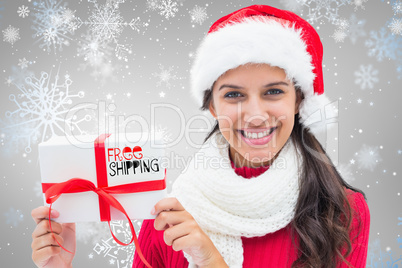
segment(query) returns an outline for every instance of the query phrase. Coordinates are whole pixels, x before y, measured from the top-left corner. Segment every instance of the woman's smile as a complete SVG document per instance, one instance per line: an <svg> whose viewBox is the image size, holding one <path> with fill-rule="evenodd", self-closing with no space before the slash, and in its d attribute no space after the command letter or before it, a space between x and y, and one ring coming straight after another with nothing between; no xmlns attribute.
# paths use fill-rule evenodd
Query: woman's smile
<svg viewBox="0 0 402 268"><path fill-rule="evenodd" d="M271 127L273 128L255 129L246 129L237 130L238 134L240 135L241 139L249 145L263 145L269 142L272 138L277 127Z"/></svg>

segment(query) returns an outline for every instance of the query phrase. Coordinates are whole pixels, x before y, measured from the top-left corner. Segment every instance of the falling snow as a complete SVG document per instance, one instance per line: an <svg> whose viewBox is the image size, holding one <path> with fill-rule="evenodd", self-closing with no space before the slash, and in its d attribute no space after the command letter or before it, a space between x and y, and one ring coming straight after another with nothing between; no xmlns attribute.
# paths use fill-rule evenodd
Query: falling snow
<svg viewBox="0 0 402 268"><path fill-rule="evenodd" d="M191 17L191 22L200 24L201 25L208 17L206 10L206 9L207 8L203 7L196 6L189 12Z"/></svg>
<svg viewBox="0 0 402 268"><path fill-rule="evenodd" d="M366 265L367 268L386 267L398 267L402 266L402 255L398 256L393 256L393 252L391 250L384 252L382 249L380 241L377 237L376 239L371 239L368 246L367 260Z"/></svg>
<svg viewBox="0 0 402 268"><path fill-rule="evenodd" d="M159 64L160 73L153 73L153 76L158 78L159 79L157 82L157 86L161 86L163 84L168 88L172 87L171 86L171 80L175 80L178 79L176 75L172 73L173 71L173 67L169 67L169 69L165 69L163 65L161 64Z"/></svg>
<svg viewBox="0 0 402 268"><path fill-rule="evenodd" d="M336 29L334 33L331 37L338 43L339 42L344 42L344 40L347 36L347 35L344 30L340 29Z"/></svg>
<svg viewBox="0 0 402 268"><path fill-rule="evenodd" d="M360 150L356 153L355 152L356 155L358 167L362 169L366 169L372 172L378 164L378 163L382 161L382 159L379 153L379 151L378 147L373 146L369 146L365 144L364 144Z"/></svg>
<svg viewBox="0 0 402 268"><path fill-rule="evenodd" d="M159 9L160 2L159 4L159 1L161 0L147 0L147 9L151 11L155 11Z"/></svg>
<svg viewBox="0 0 402 268"><path fill-rule="evenodd" d="M387 30L385 28L381 28L378 32L376 31L370 31L370 39L366 40L365 46L369 48L368 53L369 56L372 57L374 56L379 62L387 58L395 59L395 36L391 33L387 33Z"/></svg>
<svg viewBox="0 0 402 268"><path fill-rule="evenodd" d="M20 8L19 6L17 12L20 17L24 18L28 16L30 11L27 6L22 5Z"/></svg>
<svg viewBox="0 0 402 268"><path fill-rule="evenodd" d="M364 90L368 88L371 89L374 87L374 83L377 83L379 80L377 76L378 76L379 71L373 68L372 64L365 66L364 65L360 65L359 70L354 72L355 76L355 84L360 85L360 89Z"/></svg>
<svg viewBox="0 0 402 268"><path fill-rule="evenodd" d="M28 63L30 63L26 60L25 56L23 59L19 59L18 67L19 65L21 69L27 68L28 67Z"/></svg>
<svg viewBox="0 0 402 268"><path fill-rule="evenodd" d="M44 0L39 3L34 9L35 9L33 25L31 26L35 33L32 38L37 38L36 42L40 42L39 48L45 48L49 52L53 49L55 53L57 50L62 51L64 46L69 46L69 40L71 40L70 34L74 34L71 25L75 19L75 17L66 19L65 15L66 9L66 4L62 4L62 1L54 0Z"/></svg>
<svg viewBox="0 0 402 268"><path fill-rule="evenodd" d="M360 8L364 10L365 9L364 4L364 3L368 1L369 0L351 0L350 3L350 4L355 6L354 9L356 12L358 8Z"/></svg>
<svg viewBox="0 0 402 268"><path fill-rule="evenodd" d="M64 75L64 80L62 83L58 73L53 77L46 72L42 72L40 78L37 78L33 75L25 78L25 83L21 84L14 84L18 90L17 94L11 94L8 99L14 103L17 109L13 111L6 111L6 118L15 122L3 128L2 132L8 130L14 132L14 136L25 142L25 152L31 152L31 142L44 141L57 133L66 133L66 131L70 131L82 134L85 133L80 129L79 124L84 121L88 121L92 118L88 115L83 118L79 118L75 115L69 114L76 110L84 107L76 107L68 109L71 105L74 98L81 98L85 96L83 90L75 94L71 94L70 89L72 81L68 75Z"/></svg>
<svg viewBox="0 0 402 268"><path fill-rule="evenodd" d="M6 224L9 225L16 227L24 220L24 216L20 210L17 210L13 208L9 208L9 210L8 211L4 213L4 215L6 219Z"/></svg>
<svg viewBox="0 0 402 268"><path fill-rule="evenodd" d="M19 28L14 27L10 25L7 28L1 32L3 32L3 41L6 42L10 43L12 45L17 41L20 39Z"/></svg>
<svg viewBox="0 0 402 268"><path fill-rule="evenodd" d="M402 1L396 1L392 3L392 8L395 15L402 15Z"/></svg>
<svg viewBox="0 0 402 268"><path fill-rule="evenodd" d="M392 17L392 21L388 26L388 27L392 33L392 34L397 35L402 35L402 19L398 18L399 19L393 18Z"/></svg>
<svg viewBox="0 0 402 268"><path fill-rule="evenodd" d="M103 257L108 259L109 263L114 265L118 268L127 268L132 267L135 249L134 242L127 246L122 246L116 243L112 237L108 239L101 239L101 242L97 242L92 250L99 255L103 255ZM129 225L126 221L111 221L110 223L111 229L118 239L125 243L130 242L132 236L131 231ZM133 223L134 227L137 229L141 226L141 222L134 220ZM93 255L89 255L89 258L93 258Z"/></svg>
<svg viewBox="0 0 402 268"><path fill-rule="evenodd" d="M318 0L296 0L298 1L302 1L304 5L308 7L308 12L306 15L307 20L312 24L316 23L320 21L324 18L331 23L336 24L339 16L338 13L339 8L349 3L350 0L324 0L326 1Z"/></svg>
<svg viewBox="0 0 402 268"><path fill-rule="evenodd" d="M355 14L353 12L349 19L349 24L348 35L353 45L354 44L355 44L358 38L358 37L362 37L366 36L366 33L363 28L366 22L366 20L358 20Z"/></svg>
<svg viewBox="0 0 402 268"><path fill-rule="evenodd" d="M159 14L163 16L167 19L175 17L176 13L177 12L178 12L177 4L176 2L172 2L172 0L161 0L158 9L160 10L159 13Z"/></svg>

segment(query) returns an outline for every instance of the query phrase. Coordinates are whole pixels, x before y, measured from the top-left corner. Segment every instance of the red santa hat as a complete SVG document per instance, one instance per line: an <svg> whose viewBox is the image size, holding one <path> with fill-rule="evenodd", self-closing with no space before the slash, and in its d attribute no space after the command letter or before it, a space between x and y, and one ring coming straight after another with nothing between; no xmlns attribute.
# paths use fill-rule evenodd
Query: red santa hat
<svg viewBox="0 0 402 268"><path fill-rule="evenodd" d="M199 47L191 71L191 84L192 94L197 102L201 107L205 90L212 90L213 83L223 74L227 71L248 63L264 63L282 68L285 72L288 79L295 81L297 86L301 88L305 98L302 102L299 111L299 117L302 123L316 135L326 129L326 119L335 117L337 112L324 93L322 66L323 48L319 36L313 27L305 20L291 12L264 5L254 5L241 9L223 17L214 23Z"/></svg>

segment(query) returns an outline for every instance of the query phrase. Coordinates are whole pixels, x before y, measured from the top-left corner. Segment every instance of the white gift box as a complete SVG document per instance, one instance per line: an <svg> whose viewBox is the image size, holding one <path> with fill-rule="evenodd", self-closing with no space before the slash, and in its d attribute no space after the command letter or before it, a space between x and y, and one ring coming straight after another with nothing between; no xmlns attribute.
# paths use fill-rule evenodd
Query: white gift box
<svg viewBox="0 0 402 268"><path fill-rule="evenodd" d="M165 153L162 136L157 133L143 133L111 134L104 142L108 186L114 186L142 182L161 180L165 178ZM98 135L82 135L80 136L56 136L38 145L41 177L42 183L61 183L76 177L87 180L98 186L97 179L94 142ZM53 203L52 208L60 211L60 216L54 221L61 222L77 222L100 221L99 195L91 191L63 194ZM116 198L124 208L131 219L151 219L156 217L150 213L156 203L167 196L166 187L161 190L135 193L113 194L112 196ZM111 220L122 220L127 218L122 213L110 206ZM46 202L44 193L44 205L50 206Z"/></svg>

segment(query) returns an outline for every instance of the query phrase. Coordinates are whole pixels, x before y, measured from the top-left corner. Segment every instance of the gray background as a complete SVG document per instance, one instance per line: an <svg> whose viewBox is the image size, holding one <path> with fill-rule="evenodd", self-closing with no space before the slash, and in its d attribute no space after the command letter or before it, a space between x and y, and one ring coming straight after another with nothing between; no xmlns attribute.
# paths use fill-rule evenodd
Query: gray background
<svg viewBox="0 0 402 268"><path fill-rule="evenodd" d="M270 1L148 1L109 1L116 5L111 17L116 23L110 34L96 27L96 12L104 10L106 1L19 0L15 1L0 1L1 57L0 63L1 183L0 228L1 232L0 253L3 267L33 267L31 259L31 234L35 226L30 216L30 211L43 203L39 188L40 178L37 144L53 135L63 135L66 130L65 121L74 123L73 134L97 133L104 128L98 111L89 109L79 111L72 119L67 112L76 105L84 103L108 107L108 129L112 130L113 121L120 116L141 116L150 124L152 104L171 104L183 113L187 122L193 116L202 114L189 95L189 69L197 46L215 20L242 7L254 4L267 4L291 10L311 21L321 37L324 48L324 80L326 95L338 105L339 113L336 131L320 138L324 145L328 142L328 150L346 180L366 193L371 215L370 246L367 267L393 267L402 265L402 201L400 176L402 172L401 112L400 108L402 68L401 26L389 27L401 23L402 9L400 1L296 0ZM133 247L125 248L113 245L106 223L78 224L78 246L74 266L131 267ZM155 128L163 133L166 141L178 141L166 151L188 159L197 149L184 138L179 138L180 128L178 112L166 107L155 110ZM43 90L48 86L55 95L65 91L66 74L72 82L68 89L69 97L61 102L56 99L39 99L34 90ZM195 120L190 128L200 128L200 132L191 134L191 139L199 144L205 136L205 122ZM185 167L177 165L169 168L169 186ZM113 226L123 239L128 232L124 222L114 222ZM139 123L131 122L125 131L142 131ZM166 16L164 3L173 5L173 16ZM10 26L18 30L19 39L9 35ZM89 49L89 44L98 41L98 52ZM52 108L60 121L49 121ZM28 17L18 12L23 6L29 9ZM59 30L48 40L49 30ZM197 5L202 12L192 16ZM136 26L128 24L139 17ZM116 55L116 48L127 52ZM362 76L361 68L370 71ZM57 73L59 78L56 87L50 86L56 82ZM142 222L135 221L137 230ZM41 77L42 72L48 73L48 77Z"/></svg>

